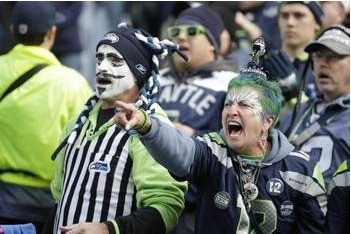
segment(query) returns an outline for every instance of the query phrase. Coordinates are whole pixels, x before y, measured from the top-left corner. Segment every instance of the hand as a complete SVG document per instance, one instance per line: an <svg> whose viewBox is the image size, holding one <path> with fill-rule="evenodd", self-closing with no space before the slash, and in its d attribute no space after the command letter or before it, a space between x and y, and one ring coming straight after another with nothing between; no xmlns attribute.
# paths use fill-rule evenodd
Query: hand
<svg viewBox="0 0 351 234"><path fill-rule="evenodd" d="M287 100L296 96L296 92L298 92L298 83L296 75L294 66L287 55L282 51L273 51L267 55L263 61L263 65L265 70L267 71L268 77L270 79L278 82L282 90L284 95Z"/></svg>
<svg viewBox="0 0 351 234"><path fill-rule="evenodd" d="M254 23L247 19L247 18L242 12L238 11L237 11L234 19L236 24L240 27L247 33L250 40L251 41L255 40L256 39L261 36L262 36L262 30Z"/></svg>
<svg viewBox="0 0 351 234"><path fill-rule="evenodd" d="M114 120L116 124L127 131L131 129L134 129L143 124L143 121L145 121L145 117L143 113L132 104L131 103L127 103L120 101L116 101L117 109L120 109L119 110L115 115Z"/></svg>
<svg viewBox="0 0 351 234"><path fill-rule="evenodd" d="M109 234L109 232L106 224L102 223L79 223L81 224L76 224L64 226L61 226L60 228L63 233L72 234Z"/></svg>

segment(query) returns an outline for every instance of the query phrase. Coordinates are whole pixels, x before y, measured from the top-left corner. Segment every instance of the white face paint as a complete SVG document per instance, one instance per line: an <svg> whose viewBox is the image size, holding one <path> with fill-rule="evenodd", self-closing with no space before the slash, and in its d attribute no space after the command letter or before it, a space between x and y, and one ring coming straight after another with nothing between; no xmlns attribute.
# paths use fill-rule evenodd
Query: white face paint
<svg viewBox="0 0 351 234"><path fill-rule="evenodd" d="M260 150L259 146L262 133L265 130L263 116L263 108L260 102L262 95L254 89L250 87L242 87L238 88L234 88L228 92L224 108L222 112L222 124L224 136L229 147L236 151L237 153L247 155L256 155Z"/></svg>
<svg viewBox="0 0 351 234"><path fill-rule="evenodd" d="M121 94L127 90L130 89L136 85L135 77L125 60L119 51L109 45L102 44L99 47L96 54L97 61L96 66L96 86L97 96L101 99L112 100L117 98Z"/></svg>
<svg viewBox="0 0 351 234"><path fill-rule="evenodd" d="M225 101L225 105L235 105L239 106L239 105L251 107L248 110L252 112L253 116L256 116L260 121L262 118L263 110L262 106L260 102L261 97L259 93L251 88L244 87L236 89L233 89L229 91Z"/></svg>

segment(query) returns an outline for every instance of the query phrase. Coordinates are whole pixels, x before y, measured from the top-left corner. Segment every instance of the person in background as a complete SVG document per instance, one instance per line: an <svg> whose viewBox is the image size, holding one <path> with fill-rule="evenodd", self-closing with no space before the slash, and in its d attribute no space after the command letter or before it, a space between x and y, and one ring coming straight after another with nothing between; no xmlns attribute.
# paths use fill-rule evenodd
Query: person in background
<svg viewBox="0 0 351 234"><path fill-rule="evenodd" d="M240 36L239 39L236 35L237 30L239 30L239 26L236 23L234 19L237 11L237 2L218 2L211 2L209 6L216 11L221 18L224 24L225 28L223 35L221 35L221 47L219 52L224 59L234 61L237 63L238 68L243 69L247 64L250 60L250 56L249 56L247 51L239 46L240 44ZM252 24L251 22L248 24Z"/></svg>
<svg viewBox="0 0 351 234"><path fill-rule="evenodd" d="M280 50L270 52L266 55L266 59L263 61L265 69L270 79L279 81L285 100L285 106L283 112L289 111L294 108L299 100L300 89L303 90L302 97L304 102L308 98L312 99L317 96L318 92L308 60L308 55L303 49L317 37L321 30L323 21L323 12L319 2L311 1L306 2L294 1L285 1L280 3L278 11L278 20L281 38L282 42L282 46ZM278 126L282 129L289 128L285 126Z"/></svg>
<svg viewBox="0 0 351 234"><path fill-rule="evenodd" d="M323 9L324 17L325 15L323 22L323 29L328 28L334 25L341 25L344 21L346 17L347 13L347 11L345 8L344 4L340 1L321 1L321 4Z"/></svg>
<svg viewBox="0 0 351 234"><path fill-rule="evenodd" d="M51 155L59 143L59 139L65 124L79 113L87 98L91 95L91 91L85 79L76 71L62 65L50 50L54 43L57 29L55 25L55 8L50 2L17 2L13 9L11 22L13 34L17 41L15 47L5 54L0 56L0 149L0 224L21 224L30 222L34 223L39 234L46 220L50 210L55 204L49 188L54 175L54 165L50 158Z"/></svg>
<svg viewBox="0 0 351 234"><path fill-rule="evenodd" d="M222 107L225 96L225 88L231 78L237 75L235 63L221 59L218 54L221 43L220 38L224 30L224 26L222 20L214 10L205 5L197 7L192 7L185 10L176 18L174 26L168 28L168 38L175 42L181 46L181 50L188 58L187 63L176 55L173 56L168 66L160 71L161 76L160 83L159 103L176 126L179 129L190 135L199 134L215 130L220 128L220 116L217 111Z"/></svg>
<svg viewBox="0 0 351 234"><path fill-rule="evenodd" d="M130 102L160 116L167 121L165 114L156 102L156 98L158 87L158 60L155 56L178 50L178 46L170 41L162 42L143 31L129 28L125 24L121 24L117 29L106 33L98 43L96 49L96 94L88 100L78 119L66 126L66 137L55 152L54 156L57 166L55 177L52 183L52 192L55 198L57 205L47 223L46 233L73 233L98 234L118 233L133 234L152 233L159 234L168 232L176 223L179 215L184 206L184 193L186 189L186 184L175 181L170 175L167 170L153 160L141 143L136 134L132 132L127 132L114 124L113 117L117 110L115 102L119 100Z"/></svg>
<svg viewBox="0 0 351 234"><path fill-rule="evenodd" d="M283 97L277 83L266 80L266 76L258 67L257 63L251 63L247 70L242 71L239 76L230 81L222 113L222 129L218 132L214 132L198 137L190 137L154 117L150 117L130 103L116 102L122 110L115 115L115 123L127 129L136 129L142 142L155 159L169 170L177 179L191 181L200 191L196 222L196 233L219 233L223 234L240 233L287 233L323 233L327 198L323 180L316 161L307 154L294 148L280 131L274 128L279 115Z"/></svg>
<svg viewBox="0 0 351 234"><path fill-rule="evenodd" d="M235 22L241 29L236 32L237 36L239 36L243 33L247 35L247 39L250 39L247 43L247 47L250 48L251 42L260 37L265 37L266 49L268 51L279 49L281 45L281 39L279 34L279 30L277 18L278 14L278 7L279 3L275 1L237 1L237 11L235 14Z"/></svg>
<svg viewBox="0 0 351 234"><path fill-rule="evenodd" d="M224 25L217 13L206 5L202 5L195 7L191 7L181 12L176 19L174 25L167 29L169 39L181 46L181 50L188 58L187 63L174 54L168 66L161 70L159 102L177 129L190 136L195 135L200 135L212 131L219 130L221 124L219 111L223 106L226 87L231 78L235 77L236 64L231 61L224 60L220 57L219 52L221 45L221 36L224 31ZM194 220L197 198L197 192L191 184L189 184L189 189L186 195L186 206L178 224L173 233L194 233Z"/></svg>
<svg viewBox="0 0 351 234"><path fill-rule="evenodd" d="M83 8L83 2L77 1L54 1L57 13L57 37L52 50L53 52L63 64L67 66L75 69L82 72L82 63L81 58L82 46L80 32L78 28L78 21L81 12Z"/></svg>
<svg viewBox="0 0 351 234"><path fill-rule="evenodd" d="M340 25L328 28L321 33L320 37L306 47L305 51L309 53L312 59L313 71L320 94L317 98L304 104L299 108L292 126L292 131L288 136L294 145L318 160L326 183L328 184L332 176L336 169L342 162L350 157L350 55L350 30ZM283 120L289 121L288 117Z"/></svg>

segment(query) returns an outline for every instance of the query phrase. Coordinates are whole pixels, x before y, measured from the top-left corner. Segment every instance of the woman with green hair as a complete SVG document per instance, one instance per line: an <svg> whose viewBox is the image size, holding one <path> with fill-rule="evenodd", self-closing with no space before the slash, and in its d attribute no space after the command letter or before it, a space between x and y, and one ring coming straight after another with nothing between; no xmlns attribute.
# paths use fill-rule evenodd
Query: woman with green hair
<svg viewBox="0 0 351 234"><path fill-rule="evenodd" d="M222 114L222 130L193 138L184 135L168 124L163 123L153 116L149 117L143 110L139 110L132 104L118 102L121 111L116 114L115 122L127 130L132 129L137 131L141 135L140 139L153 157L171 172L174 177L191 182L199 189L200 195L196 221L196 233L222 233L248 233L253 230L257 233L321 233L323 228L327 199L323 179L317 165L306 153L296 150L283 134L274 127L279 115L283 100L281 90L277 84L266 80L266 76L259 68L256 62L251 62L248 67L229 83L228 90Z"/></svg>

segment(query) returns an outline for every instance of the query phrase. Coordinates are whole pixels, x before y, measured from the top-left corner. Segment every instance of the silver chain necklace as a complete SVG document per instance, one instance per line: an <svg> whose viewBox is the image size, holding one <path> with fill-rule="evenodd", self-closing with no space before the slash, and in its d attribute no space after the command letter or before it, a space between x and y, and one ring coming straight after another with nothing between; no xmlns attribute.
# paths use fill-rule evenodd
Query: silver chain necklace
<svg viewBox="0 0 351 234"><path fill-rule="evenodd" d="M251 202L257 198L259 193L258 189L256 185L259 175L260 170L262 166L260 162L256 165L243 165L243 163L241 159L236 155L236 158L240 168L239 174L240 186L240 190L242 195L244 199L244 202L248 210L252 209L251 208Z"/></svg>

